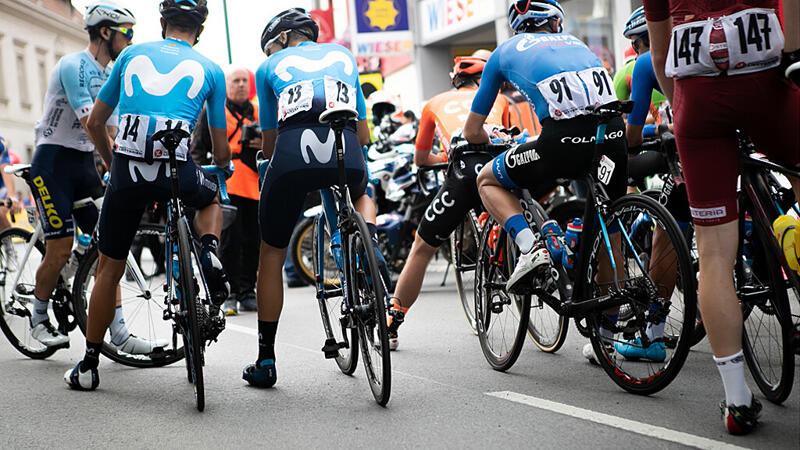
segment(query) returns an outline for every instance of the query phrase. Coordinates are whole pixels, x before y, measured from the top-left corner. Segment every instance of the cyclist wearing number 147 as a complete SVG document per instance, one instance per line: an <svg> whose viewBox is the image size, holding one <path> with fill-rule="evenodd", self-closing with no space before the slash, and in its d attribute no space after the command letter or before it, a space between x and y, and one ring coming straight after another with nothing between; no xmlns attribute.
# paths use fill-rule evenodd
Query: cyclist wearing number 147
<svg viewBox="0 0 800 450"><path fill-rule="evenodd" d="M316 44L319 30L316 24L303 9L293 8L276 15L266 26L261 36L261 46L268 58L257 70L256 76L263 154L271 159L264 178L259 200L259 220L262 240L257 283L259 350L256 362L245 367L242 377L250 384L259 387L271 387L276 382L274 341L283 302L282 268L291 234L308 192L338 184L337 158L334 149L334 133L330 127L319 123L319 115L330 107L343 106L357 111L359 120L351 122L343 131L344 161L347 183L355 207L363 216L375 240L375 209L371 200L365 193L367 178L361 145L369 143L369 132L366 122L366 108L358 77L358 68L354 57L346 48L333 44Z"/></svg>
<svg viewBox="0 0 800 450"><path fill-rule="evenodd" d="M226 88L223 72L219 66L193 49L208 13L205 0L162 0L160 7L163 40L131 46L121 53L106 84L101 90L88 120L88 132L102 154L110 154L110 143L102 139L102 125L119 105L120 123L109 181L99 221L99 257L94 288L91 295L86 334L86 353L84 359L64 375L69 387L80 390L93 390L100 384L97 369L100 348L106 330L113 317L116 288L125 270L125 261L145 207L155 201L164 202L171 198L168 153L161 143L152 141L152 135L161 130L180 128L190 133L204 104L208 103L208 119L215 165L228 169L230 151L227 141L225 108ZM197 208L194 225L202 244L200 263L214 303L219 307L230 294L227 278L215 254L222 223L217 182L203 170L196 166L189 154L188 144L184 139L176 150L180 197L187 205Z"/></svg>
<svg viewBox="0 0 800 450"><path fill-rule="evenodd" d="M508 191L518 188L532 188L553 182L558 178L583 178L592 168L598 119L585 113L588 105L608 103L616 99L610 77L597 57L577 37L562 32L563 10L556 0L520 0L511 4L508 13L509 22L516 35L499 46L489 59L484 69L482 80L464 127L464 137L471 143L485 143L490 140L483 128L483 124L502 83L507 80L533 105L542 125L542 131L536 143L525 144L501 154L482 170L478 178L478 187L483 204L514 240L522 254L505 287L512 293L520 292L536 270L548 267L550 258L545 246L535 245L534 235L523 215L519 200ZM607 184L607 191L613 200L625 194L627 159L623 120L617 116L608 123L601 162L610 176L601 180Z"/></svg>

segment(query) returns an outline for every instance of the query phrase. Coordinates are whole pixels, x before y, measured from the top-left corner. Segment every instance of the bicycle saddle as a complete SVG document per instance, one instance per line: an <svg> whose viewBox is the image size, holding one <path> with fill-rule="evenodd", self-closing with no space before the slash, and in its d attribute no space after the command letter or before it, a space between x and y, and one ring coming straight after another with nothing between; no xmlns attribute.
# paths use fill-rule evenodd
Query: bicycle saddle
<svg viewBox="0 0 800 450"><path fill-rule="evenodd" d="M167 129L156 132L151 137L152 141L161 141L168 150L175 150L182 140L190 137L190 133L180 128L176 128L172 129Z"/></svg>
<svg viewBox="0 0 800 450"><path fill-rule="evenodd" d="M633 111L634 102L630 100L624 101L614 101L601 105L599 104L587 106L586 109L589 113L596 114L621 113L627 114Z"/></svg>
<svg viewBox="0 0 800 450"><path fill-rule="evenodd" d="M348 121L357 119L358 115L357 111L352 109L345 106L340 106L330 109L329 109L322 113L319 118L319 122L325 124L341 121Z"/></svg>

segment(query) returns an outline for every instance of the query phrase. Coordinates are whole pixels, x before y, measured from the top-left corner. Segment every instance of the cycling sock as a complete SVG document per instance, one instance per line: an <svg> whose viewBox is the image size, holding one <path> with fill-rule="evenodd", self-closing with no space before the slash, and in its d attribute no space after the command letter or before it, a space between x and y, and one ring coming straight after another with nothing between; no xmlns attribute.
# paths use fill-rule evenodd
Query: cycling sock
<svg viewBox="0 0 800 450"><path fill-rule="evenodd" d="M599 333L603 339L609 341L613 339L614 334L612 330L606 328L601 325L599 329ZM604 314L605 318L609 320L612 324L616 324L618 320L619 314L618 313L614 314Z"/></svg>
<svg viewBox="0 0 800 450"><path fill-rule="evenodd" d="M92 343L87 340L86 343L86 350L84 358L80 365L80 372L85 372L91 369L97 369L99 362L100 351L103 343Z"/></svg>
<svg viewBox="0 0 800 450"><path fill-rule="evenodd" d="M259 342L259 351L257 363L266 359L275 359L274 345L278 322L272 322L262 321L258 320Z"/></svg>
<svg viewBox="0 0 800 450"><path fill-rule="evenodd" d="M517 214L507 219L503 227L516 243L522 253L525 254L529 253L532 249L535 241L533 233L528 226L527 222L522 214Z"/></svg>
<svg viewBox="0 0 800 450"><path fill-rule="evenodd" d="M647 337L651 340L661 338L663 335L666 319L657 324L648 323L646 330ZM648 312L652 314L659 312L660 306L654 301L650 306Z"/></svg>
<svg viewBox="0 0 800 450"><path fill-rule="evenodd" d="M43 322L49 320L48 311L48 305L49 301L44 301L34 296L34 303L33 314L31 318L31 322L33 327L34 327Z"/></svg>
<svg viewBox="0 0 800 450"><path fill-rule="evenodd" d="M217 252L217 248L219 243L219 239L214 235L209 233L204 235L200 238L201 244L204 251L209 251L215 253Z"/></svg>
<svg viewBox="0 0 800 450"><path fill-rule="evenodd" d="M394 328L395 332L396 329L404 320L405 315L408 313L409 307L405 307L401 306L398 297L391 297L391 306L387 327L391 327L395 320L396 315L400 315ZM392 314L391 310L395 310L398 313Z"/></svg>
<svg viewBox="0 0 800 450"><path fill-rule="evenodd" d="M119 345L126 341L131 334L128 330L126 326L122 311L122 306L116 306L114 318L110 325L109 329L111 334L111 342L115 345Z"/></svg>
<svg viewBox="0 0 800 450"><path fill-rule="evenodd" d="M744 376L743 351L741 350L734 354L722 358L713 357L723 382L727 405L734 405L739 406L744 405L749 407L752 399L752 393L746 383Z"/></svg>

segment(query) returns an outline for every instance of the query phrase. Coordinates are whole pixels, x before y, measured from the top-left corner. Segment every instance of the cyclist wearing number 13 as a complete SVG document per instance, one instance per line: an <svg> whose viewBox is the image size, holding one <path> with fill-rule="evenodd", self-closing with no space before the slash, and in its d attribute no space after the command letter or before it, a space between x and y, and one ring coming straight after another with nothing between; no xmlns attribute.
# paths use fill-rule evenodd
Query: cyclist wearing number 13
<svg viewBox="0 0 800 450"><path fill-rule="evenodd" d="M359 120L351 122L343 131L345 177L354 205L367 222L374 239L375 210L372 201L365 193L367 177L361 146L369 142L365 102L360 86L355 58L346 48L338 45L316 43L319 27L303 9L293 7L272 18L262 33L261 48L268 57L257 70L256 76L263 154L271 160L264 176L259 203L259 220L262 240L257 285L259 352L255 363L244 367L243 379L256 387L270 387L276 382L274 340L283 303L282 268L291 234L308 192L339 184L334 134L330 127L319 123L319 115L329 108L344 106L357 111Z"/></svg>
<svg viewBox="0 0 800 450"><path fill-rule="evenodd" d="M521 0L511 4L508 14L510 24L516 35L498 47L487 62L480 86L464 128L464 137L471 143L484 143L490 140L482 126L502 83L507 80L533 105L542 125L542 131L536 143L521 145L498 156L482 170L478 178L478 185L481 198L488 211L501 223L520 248L522 255L507 283L507 289L515 293L538 267L547 267L549 256L545 247L534 246L534 236L524 217L518 200L508 191L517 188L535 188L562 178L582 178L591 170L594 153L594 142L598 120L586 114L585 107L594 104L604 104L616 100L609 75L598 58L577 37L561 32L564 13L557 0ZM602 151L606 177L601 180L607 184L609 193L614 199L625 193L627 157L623 121L618 117L608 122Z"/></svg>
<svg viewBox="0 0 800 450"><path fill-rule="evenodd" d="M126 258L145 207L155 201L164 202L171 198L168 153L161 143L152 141L152 135L160 130L180 128L190 133L204 104L208 102L208 118L215 164L228 169L231 152L227 143L225 108L226 88L223 72L219 66L193 49L208 12L205 0L162 0L160 7L163 40L131 46L121 53L107 82L100 92L88 120L87 131L103 155L110 151L110 143L102 139L102 125L118 104L120 115L120 129L117 135L109 182L99 221L99 258L94 288L91 295L86 334L86 353L84 359L64 375L69 387L80 390L94 390L99 383L97 368L100 347L106 330L114 315L113 305L117 285L125 270ZM194 163L188 151L188 143L183 139L176 151L180 196L186 204L197 208L194 224L202 244L200 263L213 301L218 307L230 295L227 278L215 254L222 223L217 182Z"/></svg>
<svg viewBox="0 0 800 450"><path fill-rule="evenodd" d="M795 167L800 161L800 89L786 82L779 67L784 46L784 38L777 14L779 0L758 0L734 1L645 0L644 5L651 42L652 61L661 87L673 107L675 119L675 137L687 189L699 255L699 306L717 367L723 380L726 398L720 405L724 425L730 434L748 434L757 424L761 407L744 381L742 342L742 316L731 275L736 257L739 238L737 195L738 158L737 129L745 132L759 150L779 162ZM792 180L796 197L800 192L798 181Z"/></svg>

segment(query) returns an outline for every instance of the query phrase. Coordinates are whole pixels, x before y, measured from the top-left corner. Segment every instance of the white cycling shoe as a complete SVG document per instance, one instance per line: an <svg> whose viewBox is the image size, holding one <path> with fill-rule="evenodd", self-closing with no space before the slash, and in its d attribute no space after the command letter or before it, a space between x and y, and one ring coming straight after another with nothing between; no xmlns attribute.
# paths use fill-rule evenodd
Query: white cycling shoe
<svg viewBox="0 0 800 450"><path fill-rule="evenodd" d="M164 347L169 343L165 340L157 340L153 341L141 338L131 334L125 341L118 345L111 343L111 346L119 352L136 355L140 354L143 355L152 353L154 349L161 347L162 349Z"/></svg>
<svg viewBox="0 0 800 450"><path fill-rule="evenodd" d="M584 345L582 352L583 356L588 360L588 362L594 365L598 365L599 364L596 357L592 344L590 342Z"/></svg>
<svg viewBox="0 0 800 450"><path fill-rule="evenodd" d="M64 381L71 389L83 391L88 391L95 390L99 385L99 378L98 371L96 368L88 370L84 372L80 371L81 362L78 362L75 367L66 371L64 375Z"/></svg>
<svg viewBox="0 0 800 450"><path fill-rule="evenodd" d="M31 335L34 339L47 347L61 347L68 346L69 342L69 337L54 328L49 320L46 320L33 327L31 330Z"/></svg>
<svg viewBox="0 0 800 450"><path fill-rule="evenodd" d="M550 256L548 251L543 244L537 243L529 253L523 254L518 258L516 266L513 272L506 283L506 292L514 294L524 294L530 287L530 281L535 273L548 268L550 264Z"/></svg>

